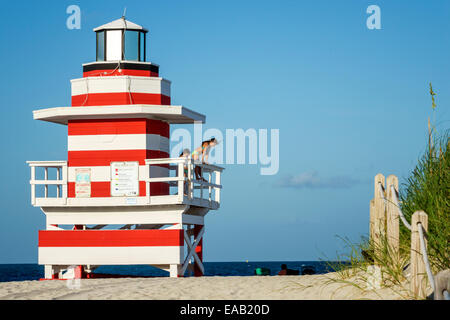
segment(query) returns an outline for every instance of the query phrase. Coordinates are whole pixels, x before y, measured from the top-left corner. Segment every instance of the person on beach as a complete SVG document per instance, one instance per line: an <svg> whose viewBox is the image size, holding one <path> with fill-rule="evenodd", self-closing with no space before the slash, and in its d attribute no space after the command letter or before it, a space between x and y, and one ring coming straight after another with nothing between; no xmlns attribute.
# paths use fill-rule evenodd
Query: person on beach
<svg viewBox="0 0 450 320"><path fill-rule="evenodd" d="M202 163L209 164L208 161L209 153L212 147L216 146L219 142L213 137L209 140L203 141L201 146L196 149L192 152L192 159L197 162L200 158L200 154L202 155L201 159ZM194 170L196 177L197 180L203 180L205 183L206 181L202 176L202 172L201 167L197 166L196 166Z"/></svg>
<svg viewBox="0 0 450 320"><path fill-rule="evenodd" d="M289 269L288 269L286 264L283 264L282 263L280 273L279 271L278 275L299 275L299 270Z"/></svg>

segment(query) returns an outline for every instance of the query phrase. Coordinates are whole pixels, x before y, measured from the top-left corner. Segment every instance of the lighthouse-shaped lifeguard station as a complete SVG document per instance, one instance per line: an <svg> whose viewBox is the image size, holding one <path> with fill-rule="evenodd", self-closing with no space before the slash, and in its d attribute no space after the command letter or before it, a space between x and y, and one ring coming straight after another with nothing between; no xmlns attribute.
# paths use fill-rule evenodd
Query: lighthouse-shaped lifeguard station
<svg viewBox="0 0 450 320"><path fill-rule="evenodd" d="M31 205L41 208L46 218L46 230L39 231L39 264L45 265L45 279L63 279L70 269L75 271L76 277L94 277L93 269L102 265L151 265L170 272L171 278L187 274L204 275L204 268L202 263L205 214L220 207L221 167L199 163L185 158L169 158L170 124L191 124L205 121L205 116L182 106L171 105L170 82L159 76L159 66L146 61L146 29L122 18L96 28L96 62L83 64L83 77L71 80L72 103L71 107L56 107L33 111L34 119L66 125L68 130L68 150L67 161L28 161L31 171ZM202 167L202 179L195 179L194 166Z"/></svg>

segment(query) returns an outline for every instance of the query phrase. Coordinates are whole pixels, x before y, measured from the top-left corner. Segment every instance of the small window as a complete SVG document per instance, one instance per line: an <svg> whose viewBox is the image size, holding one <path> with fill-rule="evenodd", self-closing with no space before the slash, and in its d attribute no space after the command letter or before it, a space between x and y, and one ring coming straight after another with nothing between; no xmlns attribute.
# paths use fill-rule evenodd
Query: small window
<svg viewBox="0 0 450 320"><path fill-rule="evenodd" d="M97 37L96 54L96 60L99 61L105 61L105 32L103 31L95 33Z"/></svg>
<svg viewBox="0 0 450 320"><path fill-rule="evenodd" d="M145 32L140 32L140 41L139 45L140 51L140 57L139 61L146 61L146 41Z"/></svg>
<svg viewBox="0 0 450 320"><path fill-rule="evenodd" d="M133 61L139 61L139 32L137 31L125 30L124 49L124 60Z"/></svg>

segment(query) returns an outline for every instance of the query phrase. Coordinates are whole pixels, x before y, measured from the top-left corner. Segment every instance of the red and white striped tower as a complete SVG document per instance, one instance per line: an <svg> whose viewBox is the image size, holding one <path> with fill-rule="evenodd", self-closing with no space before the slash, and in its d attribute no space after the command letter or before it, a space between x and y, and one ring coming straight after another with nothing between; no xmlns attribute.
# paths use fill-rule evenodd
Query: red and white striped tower
<svg viewBox="0 0 450 320"><path fill-rule="evenodd" d="M46 216L46 230L39 232L39 263L45 265L45 279L64 278L65 271L75 268L78 276L93 277L92 271L99 265L148 264L169 271L171 276L183 276L188 269L201 276L204 272L202 261L203 249L204 217L209 210L220 207L220 174L223 169L213 165L196 164L203 166L203 173L209 182L195 180L191 160L169 157L170 124L182 124L206 121L204 116L182 106L172 106L170 99L170 81L159 77L159 66L146 61L146 38L147 30L123 18L96 28L96 62L83 64L83 78L71 80L72 106L35 110L34 119L68 125L68 161L28 161L31 168L31 189L32 205L41 207ZM37 179L38 168L43 168L45 179ZM53 185L57 196L51 197L49 191ZM56 179L50 180L51 170L56 172ZM39 194L38 187L43 187L43 196Z"/></svg>

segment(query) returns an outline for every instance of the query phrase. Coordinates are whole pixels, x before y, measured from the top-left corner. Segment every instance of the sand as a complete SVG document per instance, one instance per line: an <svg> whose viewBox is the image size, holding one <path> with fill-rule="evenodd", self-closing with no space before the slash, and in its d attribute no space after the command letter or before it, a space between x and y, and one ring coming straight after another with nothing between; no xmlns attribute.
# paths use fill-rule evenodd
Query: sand
<svg viewBox="0 0 450 320"><path fill-rule="evenodd" d="M334 272L322 275L284 276L216 277L158 278L127 278L105 279L81 279L78 283L58 280L48 281L34 281L6 282L0 283L0 299L5 300L52 299L103 300L115 299L126 300L144 299L151 300L161 299L165 300L176 299L201 300L210 299L224 300L243 299L265 300L280 299L285 300L334 299L379 299L394 300L407 298L400 288L387 288L367 290L364 283L363 289L335 280L339 278Z"/></svg>

